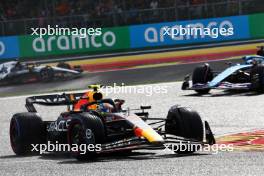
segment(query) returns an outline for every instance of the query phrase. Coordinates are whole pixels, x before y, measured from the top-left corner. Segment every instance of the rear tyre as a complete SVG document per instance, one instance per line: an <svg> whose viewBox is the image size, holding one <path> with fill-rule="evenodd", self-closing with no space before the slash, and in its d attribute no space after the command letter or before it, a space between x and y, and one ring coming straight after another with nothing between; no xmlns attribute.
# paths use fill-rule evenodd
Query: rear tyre
<svg viewBox="0 0 264 176"><path fill-rule="evenodd" d="M75 65L77 66L73 66L74 70L79 72L82 73L83 71L82 67L79 65Z"/></svg>
<svg viewBox="0 0 264 176"><path fill-rule="evenodd" d="M179 106L180 105L176 105L171 107L168 113L167 118L165 124L165 133L174 135L201 142L203 141L204 132L203 128L203 124L201 118L197 112L188 108ZM196 147L187 148L184 150L180 149L174 150L174 152L182 154L186 154L195 152L200 149L198 145L198 147L194 146Z"/></svg>
<svg viewBox="0 0 264 176"><path fill-rule="evenodd" d="M31 113L27 112L25 113L19 113L14 115L11 120L10 125L10 140L11 146L13 150L16 155L24 155L28 154L33 153L32 150L33 149L32 144L44 144L46 139L45 126L42 120L39 116L34 113Z"/></svg>
<svg viewBox="0 0 264 176"><path fill-rule="evenodd" d="M213 79L213 74L212 70L209 65L210 64L205 64L205 65L197 67L195 69L192 75L192 80L193 84L205 84ZM199 94L208 94L210 90L211 89L202 89L198 90L194 90Z"/></svg>
<svg viewBox="0 0 264 176"><path fill-rule="evenodd" d="M96 116L89 113L83 113L81 114L77 114L73 115L71 122L68 128L68 143L73 147L77 145L78 149L74 151L71 151L73 157L80 161L94 159L96 156L96 151L100 151L101 144L104 142L105 138L105 134L104 127L103 123L100 118ZM85 146L94 146L94 148L88 151L88 150L84 151L82 148Z"/></svg>
<svg viewBox="0 0 264 176"><path fill-rule="evenodd" d="M67 69L71 69L71 67L68 63L62 62L61 62L57 64L57 67Z"/></svg>
<svg viewBox="0 0 264 176"><path fill-rule="evenodd" d="M54 72L52 68L50 67L46 67L42 69L39 74L40 80L44 82L52 81L54 77Z"/></svg>
<svg viewBox="0 0 264 176"><path fill-rule="evenodd" d="M250 74L250 78L251 82L252 90L256 91L260 93L264 93L264 66L262 65L258 65L253 67Z"/></svg>

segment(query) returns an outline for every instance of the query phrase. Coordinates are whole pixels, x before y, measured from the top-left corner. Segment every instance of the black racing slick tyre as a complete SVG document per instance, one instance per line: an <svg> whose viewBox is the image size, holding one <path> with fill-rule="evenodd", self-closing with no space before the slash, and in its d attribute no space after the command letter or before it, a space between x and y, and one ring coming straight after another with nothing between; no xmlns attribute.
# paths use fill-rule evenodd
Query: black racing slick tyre
<svg viewBox="0 0 264 176"><path fill-rule="evenodd" d="M68 143L71 145L72 149L77 147L77 150L71 151L73 157L80 161L87 160L95 159L97 155L96 153L101 151L101 145L105 140L105 133L104 126L102 121L98 116L88 113L82 113L80 114L74 114L72 115L72 119L68 128ZM90 148L88 151L88 147Z"/></svg>
<svg viewBox="0 0 264 176"><path fill-rule="evenodd" d="M57 67L67 69L71 69L71 67L68 63L62 62L61 62L57 64Z"/></svg>
<svg viewBox="0 0 264 176"><path fill-rule="evenodd" d="M50 67L46 67L42 69L39 73L40 80L44 82L52 81L54 77L54 72L52 68Z"/></svg>
<svg viewBox="0 0 264 176"><path fill-rule="evenodd" d="M196 141L201 142L203 141L204 133L203 123L199 114L195 111L190 109L191 108L182 107L178 105L176 105L171 107L168 113L167 118L165 124L165 130L166 134L170 134L186 138L192 140ZM192 153L198 150L200 148L191 148L193 149L179 150L181 149L175 150L174 151L174 152L179 153Z"/></svg>
<svg viewBox="0 0 264 176"><path fill-rule="evenodd" d="M11 146L15 154L20 155L24 155L36 152L38 151L33 151L33 145L46 143L45 142L46 139L45 126L42 120L39 116L34 113L24 112L26 113L19 113L14 115L11 120L9 134L10 132L10 140Z"/></svg>
<svg viewBox="0 0 264 176"><path fill-rule="evenodd" d="M212 70L209 65L210 64L205 64L201 66L195 68L192 75L192 83L195 84L205 84L213 79L213 74ZM194 90L199 94L205 94L209 93L210 89L202 89L198 90Z"/></svg>
<svg viewBox="0 0 264 176"><path fill-rule="evenodd" d="M258 66L253 66L250 74L251 86L252 90L256 91L260 93L264 93L264 66L262 65L256 65Z"/></svg>

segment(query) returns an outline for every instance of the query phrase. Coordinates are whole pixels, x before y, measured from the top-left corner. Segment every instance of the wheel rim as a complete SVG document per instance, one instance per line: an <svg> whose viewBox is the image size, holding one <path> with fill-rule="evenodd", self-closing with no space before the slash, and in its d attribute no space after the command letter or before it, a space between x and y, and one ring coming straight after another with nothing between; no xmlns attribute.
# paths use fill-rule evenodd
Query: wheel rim
<svg viewBox="0 0 264 176"><path fill-rule="evenodd" d="M73 126L71 133L71 144L80 144L82 141L82 137L83 133L81 127L81 125L77 123Z"/></svg>
<svg viewBox="0 0 264 176"><path fill-rule="evenodd" d="M83 129L81 123L77 122L75 122L71 124L68 132L68 141L69 139L68 143L72 146L72 145L76 145L78 146L83 143L83 136L84 134ZM80 153L79 148L78 151L72 151L70 152L74 155L79 155Z"/></svg>
<svg viewBox="0 0 264 176"><path fill-rule="evenodd" d="M45 80L49 78L49 76L48 71L44 70L46 71L42 71L41 74L41 78Z"/></svg>
<svg viewBox="0 0 264 176"><path fill-rule="evenodd" d="M73 121L68 130L68 143L73 147L78 146L78 147L83 144L87 144L86 145L90 144L94 144L94 135L93 131L89 128L85 129L84 128L81 122L77 121L74 122ZM72 156L79 156L81 152L80 149L79 147L77 151L72 151L70 152L74 155ZM74 145L76 146L73 146Z"/></svg>

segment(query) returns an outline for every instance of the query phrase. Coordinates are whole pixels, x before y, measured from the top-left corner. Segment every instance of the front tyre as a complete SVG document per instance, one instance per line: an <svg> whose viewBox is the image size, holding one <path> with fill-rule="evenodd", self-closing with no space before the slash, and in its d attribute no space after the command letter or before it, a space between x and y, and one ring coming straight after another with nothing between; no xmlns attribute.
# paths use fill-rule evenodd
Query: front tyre
<svg viewBox="0 0 264 176"><path fill-rule="evenodd" d="M165 124L165 130L166 134L171 134L177 136L183 137L187 139L194 140L198 142L202 142L204 134L203 125L201 118L197 112L189 108L178 106L180 105L176 105L171 107L168 113L167 118ZM199 148L192 147L193 148L189 149L181 150L179 149L173 151L180 154L184 154L196 152Z"/></svg>
<svg viewBox="0 0 264 176"><path fill-rule="evenodd" d="M48 82L53 80L54 76L54 72L52 68L50 67L46 67L42 69L39 73L40 80L44 82Z"/></svg>
<svg viewBox="0 0 264 176"><path fill-rule="evenodd" d="M209 64L205 64L203 65L195 68L195 69L192 75L192 81L193 85L196 84L206 84L213 79L213 74L212 69L211 69ZM211 89L199 89L195 90L198 94L208 94L210 90Z"/></svg>
<svg viewBox="0 0 264 176"><path fill-rule="evenodd" d="M264 66L262 65L255 65L257 66L253 66L250 74L251 88L251 89L260 93L264 93Z"/></svg>
<svg viewBox="0 0 264 176"><path fill-rule="evenodd" d="M71 122L68 128L68 143L71 145L72 149L77 147L77 150L71 151L72 155L78 160L85 160L94 159L96 156L96 152L101 150L100 146L104 142L105 136L104 126L102 120L97 116L93 115L89 113L82 113L80 114L74 114L72 118ZM88 152L88 146L92 146L91 147Z"/></svg>

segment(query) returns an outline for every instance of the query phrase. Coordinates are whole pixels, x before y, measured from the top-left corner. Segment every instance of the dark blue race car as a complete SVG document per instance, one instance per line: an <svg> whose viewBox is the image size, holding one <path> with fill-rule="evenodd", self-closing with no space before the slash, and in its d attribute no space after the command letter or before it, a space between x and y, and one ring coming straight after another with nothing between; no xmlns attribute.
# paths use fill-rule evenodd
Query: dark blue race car
<svg viewBox="0 0 264 176"><path fill-rule="evenodd" d="M82 70L80 66L75 66L73 67L66 63L62 62L58 64L55 66L39 65L32 63L22 63L16 60L17 61L11 61L5 62L0 64L0 86L3 85L17 84L21 83L42 82L47 82L57 80L63 80L80 77L82 72Z"/></svg>
<svg viewBox="0 0 264 176"><path fill-rule="evenodd" d="M213 71L209 64L207 63L194 69L192 76L192 80L191 82L189 74L186 76L184 81L182 85L182 90L193 90L200 94L207 94L212 89L240 90L244 90L255 91L262 93L264 92L264 57L259 55L254 55L250 56L246 56L242 58L245 61L241 64L229 64L229 67L223 71L218 73ZM192 81L192 85L190 85Z"/></svg>

